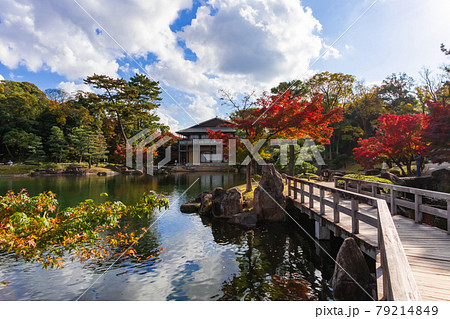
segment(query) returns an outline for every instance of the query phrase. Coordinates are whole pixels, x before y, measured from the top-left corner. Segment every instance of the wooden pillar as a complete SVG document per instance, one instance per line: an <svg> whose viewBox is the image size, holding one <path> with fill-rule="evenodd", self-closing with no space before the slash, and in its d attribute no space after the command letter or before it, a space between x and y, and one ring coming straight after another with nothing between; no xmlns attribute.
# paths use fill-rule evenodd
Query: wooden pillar
<svg viewBox="0 0 450 319"><path fill-rule="evenodd" d="M339 197L339 193L335 192L337 193L333 193L333 219L334 223L339 223L340 221L340 216L338 208L340 196Z"/></svg>
<svg viewBox="0 0 450 319"><path fill-rule="evenodd" d="M357 218L357 213L359 208L359 204L358 199L354 198L352 198L351 203L352 216L351 214L352 222L352 233L354 234L358 234L359 232L359 222Z"/></svg>
<svg viewBox="0 0 450 319"><path fill-rule="evenodd" d="M422 223L423 217L423 216L420 210L420 206L422 203L422 196L416 193L415 196L415 202L414 200L415 208L415 222L418 223Z"/></svg>
<svg viewBox="0 0 450 319"><path fill-rule="evenodd" d="M305 202L304 195L304 183L300 182L301 184L301 203L304 203Z"/></svg>
<svg viewBox="0 0 450 319"><path fill-rule="evenodd" d="M324 196L324 189L322 188L320 188L320 215L324 215L325 213Z"/></svg>
<svg viewBox="0 0 450 319"><path fill-rule="evenodd" d="M375 185L371 185L371 193L372 197L376 197L377 193L377 189Z"/></svg>
<svg viewBox="0 0 450 319"><path fill-rule="evenodd" d="M447 200L447 234L450 234L450 200Z"/></svg>
<svg viewBox="0 0 450 319"><path fill-rule="evenodd" d="M391 188L390 191L390 201L391 211L391 215L396 215L397 213L395 201L395 193L394 189Z"/></svg>
<svg viewBox="0 0 450 319"><path fill-rule="evenodd" d="M293 189L294 193L294 200L298 199L297 198L297 180L294 180L294 191Z"/></svg>
<svg viewBox="0 0 450 319"><path fill-rule="evenodd" d="M311 184L309 184L309 208L313 208L314 207L313 192L313 185Z"/></svg>
<svg viewBox="0 0 450 319"><path fill-rule="evenodd" d="M291 181L288 177L287 182L288 180L288 196L291 196L291 192L292 190L291 185Z"/></svg>

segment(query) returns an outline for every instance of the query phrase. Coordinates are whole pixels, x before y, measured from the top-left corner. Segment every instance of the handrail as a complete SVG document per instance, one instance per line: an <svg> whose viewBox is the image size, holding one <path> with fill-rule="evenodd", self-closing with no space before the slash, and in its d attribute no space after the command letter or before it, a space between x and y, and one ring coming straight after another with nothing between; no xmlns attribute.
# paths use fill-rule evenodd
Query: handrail
<svg viewBox="0 0 450 319"><path fill-rule="evenodd" d="M423 219L423 213L425 213L442 218L447 219L447 233L450 234L450 193L437 192L416 188L389 184L355 179L343 177L334 177L335 188L340 180L344 181L344 189L348 191L350 182L356 183L356 189L353 189L358 193L364 193L363 186L371 186L371 196L384 199L390 203L390 209L393 215L397 215L397 207L402 207L414 210L415 214L414 218L416 223L422 223ZM438 208L423 203L423 197L442 200L445 200L447 204L447 209ZM411 201L397 197L396 192L408 193L414 195L414 201ZM390 195L384 195L378 194L377 188L389 189Z"/></svg>
<svg viewBox="0 0 450 319"><path fill-rule="evenodd" d="M417 285L399 237L387 204L385 200L379 199L377 201L379 227L378 228L378 239L381 261L381 266L383 273L383 299L390 301L416 301L421 300Z"/></svg>
<svg viewBox="0 0 450 319"><path fill-rule="evenodd" d="M417 194L437 199L450 200L450 193L447 193L422 189L411 187L398 185L394 185L390 184L371 181L368 181L350 178L344 177L335 176L335 187L337 181L340 180L355 182L368 185L375 185L381 188L392 189L396 191L405 192L413 194Z"/></svg>
<svg viewBox="0 0 450 319"><path fill-rule="evenodd" d="M420 295L404 250L388 207L385 200L370 196L315 183L287 175L282 175L286 180L288 187L288 196L292 196L296 200L300 190L300 202L305 203L304 198L309 196L309 205L310 209L314 209L314 201L318 201L320 205L319 210L319 215L324 215L325 211L324 207L328 206L333 208L333 222L338 225L340 221L340 212L352 216L352 233L355 235L359 233L359 220L377 228L378 234L378 246L380 254L383 282L383 300L395 300L399 301L416 300L420 300ZM376 220L359 212L359 200L362 199L377 208L377 218ZM340 205L341 194L351 198L351 209ZM333 193L333 201L326 200L324 193L326 191ZM319 188L319 196L314 195L314 187ZM300 189L296 186L300 182ZM309 186L307 191L305 185Z"/></svg>

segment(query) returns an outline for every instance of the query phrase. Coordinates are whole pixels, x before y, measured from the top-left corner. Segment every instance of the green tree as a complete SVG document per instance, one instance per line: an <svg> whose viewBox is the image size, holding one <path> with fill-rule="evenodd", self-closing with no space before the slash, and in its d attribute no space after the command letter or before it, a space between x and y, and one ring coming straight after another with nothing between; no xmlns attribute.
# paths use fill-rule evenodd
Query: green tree
<svg viewBox="0 0 450 319"><path fill-rule="evenodd" d="M48 146L50 154L50 156L56 163L61 162L64 160L67 155L68 151L68 148L66 140L63 132L59 127L55 126L53 126L51 130L51 134L48 140Z"/></svg>
<svg viewBox="0 0 450 319"><path fill-rule="evenodd" d="M70 144L69 149L72 155L81 163L84 157L89 154L89 150L91 142L90 140L91 136L90 132L86 128L82 127L75 127L69 135L69 140Z"/></svg>
<svg viewBox="0 0 450 319"><path fill-rule="evenodd" d="M149 128L153 128L161 126L158 122L159 118L154 112L159 105L157 102L161 100L159 96L161 93L158 82L152 81L144 75L137 74L133 77L128 82L123 79L115 79L105 75L94 75L86 78L84 82L101 91L99 94L90 94L87 99L90 109L106 119L113 116L119 128L120 133L124 141L128 140L128 136L136 133L144 127Z"/></svg>
<svg viewBox="0 0 450 319"><path fill-rule="evenodd" d="M6 133L3 137L3 143L7 148L12 158L16 158L20 161L27 158L30 152L30 147L35 141L36 136L34 134L25 132L24 130L18 129L12 129Z"/></svg>
<svg viewBox="0 0 450 319"><path fill-rule="evenodd" d="M415 114L418 102L414 95L413 89L414 87L414 79L405 73L394 74L394 73L385 79L380 87L379 93L381 98L384 100L386 109L390 114Z"/></svg>
<svg viewBox="0 0 450 319"><path fill-rule="evenodd" d="M45 153L43 148L42 139L40 136L35 135L31 133L29 133L30 141L28 148L29 159L32 160L36 161L41 162L45 161L46 158Z"/></svg>
<svg viewBox="0 0 450 319"><path fill-rule="evenodd" d="M96 162L98 165L98 162L107 158L108 151L106 141L101 131L99 130L95 132L88 132L89 140L89 146L86 154L84 154L88 157L89 167L90 168L91 168L92 162Z"/></svg>

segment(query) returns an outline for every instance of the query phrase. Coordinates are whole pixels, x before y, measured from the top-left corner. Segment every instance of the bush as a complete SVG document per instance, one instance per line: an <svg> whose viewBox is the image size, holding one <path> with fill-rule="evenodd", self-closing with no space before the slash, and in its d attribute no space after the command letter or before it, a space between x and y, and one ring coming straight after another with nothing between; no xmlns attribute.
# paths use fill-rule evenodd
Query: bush
<svg viewBox="0 0 450 319"><path fill-rule="evenodd" d="M347 178L349 178L367 181L372 182L384 183L389 184L395 185L393 182L387 179L382 178L374 176L368 176L361 174L348 174L342 177ZM343 184L343 181L339 181L339 182Z"/></svg>

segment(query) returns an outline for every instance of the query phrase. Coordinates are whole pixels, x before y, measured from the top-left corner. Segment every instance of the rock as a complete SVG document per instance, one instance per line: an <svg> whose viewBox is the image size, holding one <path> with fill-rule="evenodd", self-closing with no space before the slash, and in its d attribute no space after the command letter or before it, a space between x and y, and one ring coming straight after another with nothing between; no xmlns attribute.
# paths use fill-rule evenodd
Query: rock
<svg viewBox="0 0 450 319"><path fill-rule="evenodd" d="M381 172L380 177L386 179L387 179L395 183L395 184L402 185L404 184L404 180L403 180L396 175L388 172Z"/></svg>
<svg viewBox="0 0 450 319"><path fill-rule="evenodd" d="M440 170L433 171L431 175L432 177L432 181L433 189L441 192L445 192L450 193L450 169L438 169Z"/></svg>
<svg viewBox="0 0 450 319"><path fill-rule="evenodd" d="M80 175L86 175L87 171L87 169L86 169L81 166L75 165L71 165L67 167L65 171L65 174Z"/></svg>
<svg viewBox="0 0 450 319"><path fill-rule="evenodd" d="M180 206L180 211L183 213L188 213L188 214L192 213L196 213L198 212L200 208L200 204L198 203L185 203Z"/></svg>
<svg viewBox="0 0 450 319"><path fill-rule="evenodd" d="M229 222L230 223L245 227L246 228L252 228L256 226L257 220L257 216L255 212L251 211L252 212L248 212L236 214L230 217Z"/></svg>
<svg viewBox="0 0 450 319"><path fill-rule="evenodd" d="M381 174L381 170L377 169L370 169L366 171L365 174L365 175L370 176L376 176L380 174Z"/></svg>
<svg viewBox="0 0 450 319"><path fill-rule="evenodd" d="M259 220L274 221L284 221L285 217L284 206L285 208L286 200L283 191L284 186L283 184L282 177L276 170L272 164L269 164L262 167L262 176L258 187L255 189L253 202L254 208Z"/></svg>
<svg viewBox="0 0 450 319"><path fill-rule="evenodd" d="M143 171L135 169L129 169L125 171L124 170L123 174L128 175L143 175L144 173Z"/></svg>
<svg viewBox="0 0 450 319"><path fill-rule="evenodd" d="M212 194L210 191L209 193L205 193L201 198L200 207L199 213L203 215L209 214L211 212L212 204Z"/></svg>
<svg viewBox="0 0 450 319"><path fill-rule="evenodd" d="M348 301L370 300L369 296L360 288L361 287L371 295L374 281L371 275L363 254L353 238L346 238L339 250L336 260L336 263L332 279L333 295L335 300ZM360 286L356 284L354 280L358 282Z"/></svg>
<svg viewBox="0 0 450 319"><path fill-rule="evenodd" d="M214 217L228 218L235 214L241 212L243 208L242 205L242 195L240 191L236 188L232 188L225 191L224 189L219 187L213 190L211 200L211 210Z"/></svg>
<svg viewBox="0 0 450 319"><path fill-rule="evenodd" d="M107 176L107 173L105 172L98 172L97 175L100 176Z"/></svg>

